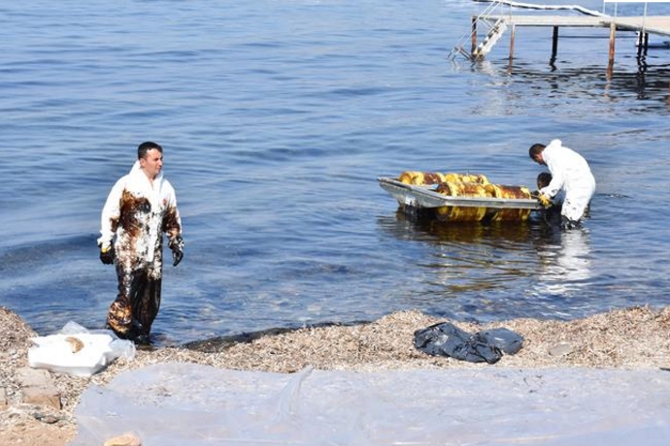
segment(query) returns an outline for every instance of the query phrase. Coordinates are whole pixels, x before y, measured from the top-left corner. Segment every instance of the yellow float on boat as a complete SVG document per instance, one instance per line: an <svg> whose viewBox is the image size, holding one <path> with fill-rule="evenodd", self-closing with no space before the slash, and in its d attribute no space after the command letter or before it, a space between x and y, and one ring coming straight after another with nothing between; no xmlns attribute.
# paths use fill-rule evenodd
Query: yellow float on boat
<svg viewBox="0 0 670 446"><path fill-rule="evenodd" d="M541 209L540 204L532 197L529 189L524 186L512 186L492 184L485 175L453 172L444 173L434 172L404 171L396 178L382 177L378 179L381 186L397 200L401 208L408 210L432 210L436 219L443 221L488 221L523 221L529 218L532 211Z"/></svg>

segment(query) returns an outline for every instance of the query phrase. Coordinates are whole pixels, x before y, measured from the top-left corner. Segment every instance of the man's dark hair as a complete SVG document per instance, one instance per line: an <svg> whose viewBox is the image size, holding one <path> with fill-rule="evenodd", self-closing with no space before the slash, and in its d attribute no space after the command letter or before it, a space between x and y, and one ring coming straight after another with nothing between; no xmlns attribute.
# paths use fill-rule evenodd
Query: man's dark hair
<svg viewBox="0 0 670 446"><path fill-rule="evenodd" d="M549 185L552 179L552 175L548 172L541 172L537 177L537 181L536 179L538 189L541 189Z"/></svg>
<svg viewBox="0 0 670 446"><path fill-rule="evenodd" d="M545 145L541 144L535 144L530 147L529 152L529 156L532 160L533 159L543 151L546 147Z"/></svg>
<svg viewBox="0 0 670 446"><path fill-rule="evenodd" d="M154 142L148 141L141 143L138 147L138 159L142 159L146 157L148 151L155 149L159 151L161 153L163 153L163 150L161 146Z"/></svg>

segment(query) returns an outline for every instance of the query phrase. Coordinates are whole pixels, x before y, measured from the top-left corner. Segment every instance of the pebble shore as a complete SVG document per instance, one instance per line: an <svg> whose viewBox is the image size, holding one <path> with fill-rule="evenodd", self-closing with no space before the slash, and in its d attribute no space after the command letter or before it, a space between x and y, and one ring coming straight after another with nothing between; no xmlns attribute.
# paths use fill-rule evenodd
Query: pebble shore
<svg viewBox="0 0 670 446"><path fill-rule="evenodd" d="M472 333L485 329L504 327L525 337L522 349L516 355L506 355L495 365L469 363L451 358L430 356L414 348L413 341L415 331L446 320L432 317L416 311L397 312L370 323L351 325L333 325L267 333L261 336L249 336L238 342L219 342L215 340L190 344L189 348L177 347L138 350L134 360L119 359L89 379L28 368L27 354L32 338L39 335L16 314L6 307L0 307L0 405L0 444L12 444L18 441L27 446L38 445L45 437L51 445L64 445L76 435L76 421L73 414L82 394L91 384L104 385L120 373L152 364L171 362L189 362L221 368L292 373L309 366L324 370L355 370L485 368L493 367L514 368L587 368L666 369L670 364L670 308L654 309L647 307L636 307L612 311L573 321L517 319L483 325L451 321L460 328Z"/></svg>

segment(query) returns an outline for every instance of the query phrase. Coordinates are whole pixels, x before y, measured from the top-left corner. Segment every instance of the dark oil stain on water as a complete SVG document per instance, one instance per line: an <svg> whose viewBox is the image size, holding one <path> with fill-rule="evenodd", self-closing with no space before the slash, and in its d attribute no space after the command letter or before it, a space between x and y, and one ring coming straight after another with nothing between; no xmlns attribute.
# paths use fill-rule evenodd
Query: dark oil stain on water
<svg viewBox="0 0 670 446"><path fill-rule="evenodd" d="M1 57L0 225L0 304L16 311L43 335L55 331L71 320L90 328L100 328L116 292L115 271L99 262L96 243L101 207L114 182L131 168L137 143L154 139L165 147L165 173L176 189L185 230L186 254L178 268L165 265L162 308L153 327L158 344L171 344L272 328L332 322L371 320L397 310L416 309L452 319L485 321L524 317L569 319L632 305L666 306L670 301L669 173L670 51L651 50L640 64L632 37L619 32L613 76L606 76L608 30L562 30L557 57L550 65L551 33L543 28L518 30L512 67L505 37L484 62L448 61L444 56L470 27L470 16L485 7L475 2L316 1L200 2L122 0L88 3L84 10L72 2L8 2L2 5ZM494 183L531 186L540 170L526 155L529 145L557 138L589 159L598 184L589 219L579 231L555 231L536 219L523 224L445 226L411 218L397 211L397 203L377 185L377 176L394 176L405 170L483 173Z"/></svg>

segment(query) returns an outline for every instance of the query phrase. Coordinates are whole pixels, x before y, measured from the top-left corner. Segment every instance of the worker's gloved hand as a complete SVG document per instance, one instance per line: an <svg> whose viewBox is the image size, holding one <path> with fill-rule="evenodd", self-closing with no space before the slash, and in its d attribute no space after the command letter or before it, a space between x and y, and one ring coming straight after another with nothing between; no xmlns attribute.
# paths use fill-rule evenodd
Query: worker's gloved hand
<svg viewBox="0 0 670 446"><path fill-rule="evenodd" d="M172 250L173 264L176 267L180 263L183 258L183 251L184 243L183 239L179 234L170 240L169 245L170 249Z"/></svg>
<svg viewBox="0 0 670 446"><path fill-rule="evenodd" d="M549 208L551 207L553 203L551 199L547 195L541 194L540 194L538 198L538 200L542 205L545 209Z"/></svg>
<svg viewBox="0 0 670 446"><path fill-rule="evenodd" d="M100 248L100 254L99 254L101 262L104 264L110 265L113 264L115 256L115 252L113 247L110 243L110 245L101 245Z"/></svg>
<svg viewBox="0 0 670 446"><path fill-rule="evenodd" d="M546 209L552 206L552 200L548 196L537 191L532 193L533 198L537 199L544 208Z"/></svg>

